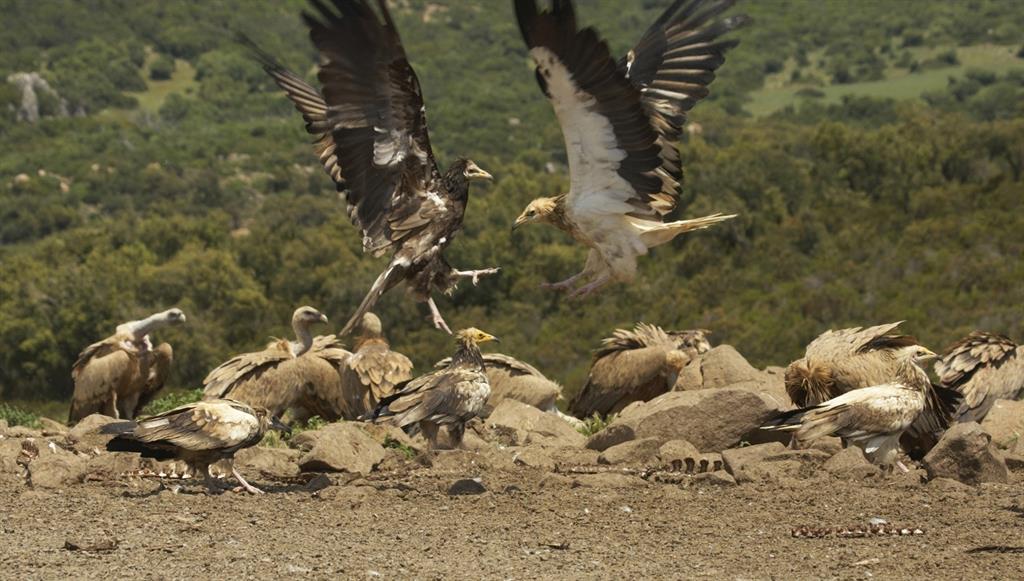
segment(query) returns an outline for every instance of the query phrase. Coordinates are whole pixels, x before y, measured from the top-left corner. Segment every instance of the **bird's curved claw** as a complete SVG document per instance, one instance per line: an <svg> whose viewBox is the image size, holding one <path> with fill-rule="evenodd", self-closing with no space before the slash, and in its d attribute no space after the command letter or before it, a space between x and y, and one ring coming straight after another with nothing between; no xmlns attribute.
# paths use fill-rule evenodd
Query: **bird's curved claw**
<svg viewBox="0 0 1024 581"><path fill-rule="evenodd" d="M500 267L494 267L492 268L479 269L475 270L461 271L456 270L456 275L464 277L470 277L473 285L478 286L480 277L487 275L496 274L500 271Z"/></svg>

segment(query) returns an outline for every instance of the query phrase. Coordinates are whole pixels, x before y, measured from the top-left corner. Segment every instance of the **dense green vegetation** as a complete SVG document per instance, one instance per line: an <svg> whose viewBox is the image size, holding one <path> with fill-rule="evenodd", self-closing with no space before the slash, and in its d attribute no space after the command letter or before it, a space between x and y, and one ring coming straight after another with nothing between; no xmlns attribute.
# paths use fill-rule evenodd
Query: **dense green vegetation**
<svg viewBox="0 0 1024 581"><path fill-rule="evenodd" d="M755 19L713 86L713 97L693 111L702 131L680 145L688 169L680 217L737 211L741 218L658 249L643 262L638 282L574 304L537 287L541 281L560 279L581 269L584 252L555 230L535 227L510 235L509 225L528 200L566 187L561 136L549 106L536 89L508 2L496 0L394 1L399 26L424 87L435 150L443 164L466 154L497 176L495 184L474 189L465 229L448 256L459 268L501 265L503 272L438 303L453 326L477 325L503 338L502 349L532 362L574 391L585 374L591 348L613 328L644 319L671 327L707 327L760 365L784 364L825 328L906 319L906 328L938 348L977 327L1024 337L1020 306L1024 300L1024 215L1019 210L1024 197L1024 61L1018 57L1024 10L1010 0L867 2L778 1L742 4ZM299 117L234 40L230 31L244 31L292 67L311 75L315 57L298 16L303 1L128 2L0 0L0 76L37 70L63 98L72 117L58 117L60 103L40 95L40 123L16 122L19 93L0 83L0 378L0 398L66 398L71 388L68 369L82 347L111 333L116 323L176 305L188 312L189 324L158 334L176 346L172 387L194 389L209 369L232 354L287 334L289 315L300 304L314 304L340 325L356 305L384 262L363 256L343 206L312 154ZM452 349L426 321L426 310L396 291L379 308L395 347L409 354L422 371ZM622 52L668 1L579 0L580 19L596 23ZM897 95L865 90L845 97L834 88L874 82L880 87L942 70L944 81ZM969 60L981 47L1000 47L999 67ZM761 107L771 87L805 95Z"/></svg>

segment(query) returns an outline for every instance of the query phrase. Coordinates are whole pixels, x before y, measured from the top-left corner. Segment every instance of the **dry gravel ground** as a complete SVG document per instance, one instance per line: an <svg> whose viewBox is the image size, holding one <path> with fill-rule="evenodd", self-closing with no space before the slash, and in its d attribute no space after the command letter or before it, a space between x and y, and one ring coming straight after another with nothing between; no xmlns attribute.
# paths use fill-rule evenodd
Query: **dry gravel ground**
<svg viewBox="0 0 1024 581"><path fill-rule="evenodd" d="M471 452L450 452L430 469L409 461L367 478L333 478L334 484L315 493L306 485L260 481L271 493L258 497L229 493L209 497L193 485L176 494L153 481L93 482L56 490L31 490L11 475L0 476L0 577L13 579L100 578L356 578L425 579L708 578L933 578L1010 579L1024 576L1024 487L1019 472L1011 485L966 486L942 480L922 486L913 475L851 482L820 474L809 479L731 486L699 486L684 476L682 485L654 483L621 474L563 475L535 468L490 466ZM873 517L925 529L925 535L914 537L794 539L790 527L803 524L844 525L863 523ZM488 491L480 495L451 497L445 492L454 479L479 475ZM68 541L86 550L66 549Z"/></svg>

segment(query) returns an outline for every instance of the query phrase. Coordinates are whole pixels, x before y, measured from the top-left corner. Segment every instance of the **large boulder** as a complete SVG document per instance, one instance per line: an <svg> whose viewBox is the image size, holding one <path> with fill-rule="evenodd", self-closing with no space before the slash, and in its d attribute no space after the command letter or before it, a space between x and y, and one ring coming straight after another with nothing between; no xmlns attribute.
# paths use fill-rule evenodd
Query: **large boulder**
<svg viewBox="0 0 1024 581"><path fill-rule="evenodd" d="M303 453L298 462L301 471L316 472L343 472L369 474L387 456L384 448L357 426L349 422L337 422L318 430L302 432L292 438L290 444Z"/></svg>
<svg viewBox="0 0 1024 581"><path fill-rule="evenodd" d="M977 484L985 482L1008 483L1010 478L1010 473L1002 454L992 442L991 438L975 421L955 425L945 432L940 440L924 458L923 463L929 478L950 478L969 484Z"/></svg>
<svg viewBox="0 0 1024 581"><path fill-rule="evenodd" d="M303 454L298 450L285 448L275 448L263 446L257 446L241 450L235 455L235 465L242 473L247 474L259 473L262 477L284 479L298 476L300 472L298 463Z"/></svg>
<svg viewBox="0 0 1024 581"><path fill-rule="evenodd" d="M609 426L602 430L593 434L586 440L585 447L592 450L603 451L611 447L635 439L635 434L631 426L624 424Z"/></svg>
<svg viewBox="0 0 1024 581"><path fill-rule="evenodd" d="M780 409L788 409L792 406L784 387L784 369L776 367L771 367L763 371L756 369L731 345L720 345L690 362L680 373L674 386L673 391L687 391L726 388L745 389L769 395Z"/></svg>
<svg viewBox="0 0 1024 581"><path fill-rule="evenodd" d="M36 487L49 488L59 488L80 482L86 467L86 460L51 443L41 439L37 444L39 455L30 462L29 467L32 485Z"/></svg>
<svg viewBox="0 0 1024 581"><path fill-rule="evenodd" d="M676 439L687 440L703 452L718 452L736 445L749 433L757 429L780 409L779 405L771 396L740 388L715 389L666 393L641 405L626 408L611 425L626 425L631 427L637 438L656 438L664 442Z"/></svg>
<svg viewBox="0 0 1024 581"><path fill-rule="evenodd" d="M586 441L585 437L573 428L570 424L556 416L515 400L505 399L496 406L487 420L487 425L492 428L514 430L518 445L539 444L551 446L567 446L582 447Z"/></svg>
<svg viewBox="0 0 1024 581"><path fill-rule="evenodd" d="M990 435L994 444L1000 448L1007 449L1014 447L1020 440L1024 439L1024 401L1004 400L997 400L994 404L981 423L981 428Z"/></svg>
<svg viewBox="0 0 1024 581"><path fill-rule="evenodd" d="M611 465L622 464L648 464L657 458L662 441L656 438L646 438L630 441L607 448L598 458L598 463Z"/></svg>
<svg viewBox="0 0 1024 581"><path fill-rule="evenodd" d="M69 428L64 424L55 420L45 417L40 417L39 420L44 436L56 436L65 435L69 432Z"/></svg>
<svg viewBox="0 0 1024 581"><path fill-rule="evenodd" d="M67 435L68 440L74 445L75 449L84 452L89 452L105 449L106 444L113 436L100 433L100 429L108 424L120 421L118 419L100 414L91 414L80 421L70 429Z"/></svg>

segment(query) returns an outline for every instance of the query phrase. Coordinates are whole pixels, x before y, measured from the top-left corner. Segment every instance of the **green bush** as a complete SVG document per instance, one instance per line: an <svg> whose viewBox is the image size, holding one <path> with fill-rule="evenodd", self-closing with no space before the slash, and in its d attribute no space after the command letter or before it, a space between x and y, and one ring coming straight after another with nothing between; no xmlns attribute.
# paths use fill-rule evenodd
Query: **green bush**
<svg viewBox="0 0 1024 581"><path fill-rule="evenodd" d="M159 55L151 64L149 70L149 76L151 80L167 80L171 78L175 70L175 59L166 55Z"/></svg>
<svg viewBox="0 0 1024 581"><path fill-rule="evenodd" d="M31 412L4 403L0 403L0 420L5 420L9 426L23 426L36 429L40 428L39 416Z"/></svg>
<svg viewBox="0 0 1024 581"><path fill-rule="evenodd" d="M150 402L142 411L141 415L146 416L159 414L168 411L177 407L198 401L202 399L203 389L194 389L192 390L176 391L167 394Z"/></svg>

